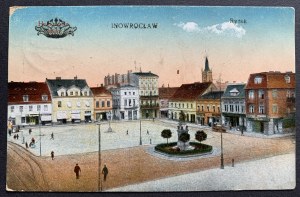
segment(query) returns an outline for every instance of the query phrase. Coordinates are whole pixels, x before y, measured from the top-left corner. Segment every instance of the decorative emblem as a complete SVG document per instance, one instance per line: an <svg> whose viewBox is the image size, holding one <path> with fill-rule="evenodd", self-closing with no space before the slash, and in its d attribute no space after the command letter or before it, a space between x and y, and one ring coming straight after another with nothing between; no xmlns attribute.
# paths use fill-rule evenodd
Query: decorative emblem
<svg viewBox="0 0 300 197"><path fill-rule="evenodd" d="M69 24L62 20L57 18L51 20L46 22L40 22L39 20L39 24L36 27L35 25L35 30L38 31L37 35L38 35L42 34L49 38L62 38L68 36L66 35L70 35L74 36L74 33L77 29L77 27L71 27Z"/></svg>

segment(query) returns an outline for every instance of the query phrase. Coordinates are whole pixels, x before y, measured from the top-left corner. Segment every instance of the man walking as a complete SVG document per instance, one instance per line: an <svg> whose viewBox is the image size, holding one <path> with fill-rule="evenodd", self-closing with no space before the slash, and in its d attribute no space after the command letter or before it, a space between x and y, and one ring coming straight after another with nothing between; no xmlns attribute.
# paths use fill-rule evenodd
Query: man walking
<svg viewBox="0 0 300 197"><path fill-rule="evenodd" d="M104 174L104 181L106 181L106 178L108 174L108 169L105 164L104 167L102 171L102 174Z"/></svg>
<svg viewBox="0 0 300 197"><path fill-rule="evenodd" d="M52 131L51 138L53 141L54 139L54 135Z"/></svg>
<svg viewBox="0 0 300 197"><path fill-rule="evenodd" d="M79 179L79 173L81 173L81 170L79 166L78 165L77 163L74 169L75 174L76 172L76 179Z"/></svg>
<svg viewBox="0 0 300 197"><path fill-rule="evenodd" d="M54 158L54 151L51 151L51 157L53 161Z"/></svg>

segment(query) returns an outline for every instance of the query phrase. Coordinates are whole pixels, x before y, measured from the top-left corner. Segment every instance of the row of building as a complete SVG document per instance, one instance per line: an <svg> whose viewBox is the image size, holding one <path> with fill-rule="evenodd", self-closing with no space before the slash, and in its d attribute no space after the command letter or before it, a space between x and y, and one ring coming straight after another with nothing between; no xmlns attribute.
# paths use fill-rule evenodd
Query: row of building
<svg viewBox="0 0 300 197"><path fill-rule="evenodd" d="M166 118L178 121L181 111L185 114L186 121L203 125L212 125L219 122L228 127L243 128L248 131L262 132L268 134L283 132L283 120L293 115L295 111L295 74L291 72L282 73L278 72L265 72L250 74L247 84L243 83L213 83L212 71L209 67L208 59L205 59L205 67L202 71L202 81L189 84L183 84L179 87L159 87L157 75L150 72L135 72L129 71L123 75L118 74L105 76L104 83L101 87L89 87L85 79L62 79L58 77L54 79L48 79L44 82L8 82L9 91L8 104L8 119L16 125L33 125L38 124L40 119L42 124L76 122L88 122L102 120L135 120L143 118Z"/></svg>

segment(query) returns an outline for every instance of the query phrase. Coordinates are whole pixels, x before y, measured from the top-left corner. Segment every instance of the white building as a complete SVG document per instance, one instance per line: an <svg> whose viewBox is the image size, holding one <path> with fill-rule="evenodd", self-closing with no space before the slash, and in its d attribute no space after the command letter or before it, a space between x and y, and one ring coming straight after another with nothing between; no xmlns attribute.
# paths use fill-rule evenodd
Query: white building
<svg viewBox="0 0 300 197"><path fill-rule="evenodd" d="M112 94L113 98L113 119L126 120L136 120L140 118L139 99L139 92L137 87L130 85L126 85L116 88L114 88L110 90Z"/></svg>

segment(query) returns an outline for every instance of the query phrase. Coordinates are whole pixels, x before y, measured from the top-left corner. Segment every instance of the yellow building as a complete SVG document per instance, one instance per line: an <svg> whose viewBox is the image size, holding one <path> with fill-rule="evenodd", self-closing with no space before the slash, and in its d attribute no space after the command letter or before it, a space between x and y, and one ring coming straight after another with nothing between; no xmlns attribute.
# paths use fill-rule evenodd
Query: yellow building
<svg viewBox="0 0 300 197"><path fill-rule="evenodd" d="M55 79L47 79L46 82L50 90L51 95L52 99L52 121L55 123L80 122L82 121L89 122L93 120L92 116L94 112L93 105L93 97L92 93L85 80L74 77L74 79L61 79L59 76Z"/></svg>

